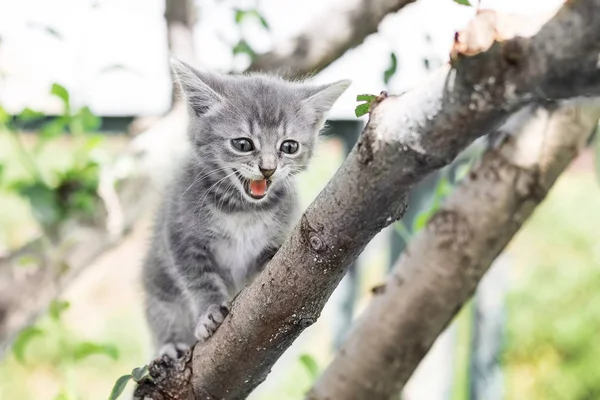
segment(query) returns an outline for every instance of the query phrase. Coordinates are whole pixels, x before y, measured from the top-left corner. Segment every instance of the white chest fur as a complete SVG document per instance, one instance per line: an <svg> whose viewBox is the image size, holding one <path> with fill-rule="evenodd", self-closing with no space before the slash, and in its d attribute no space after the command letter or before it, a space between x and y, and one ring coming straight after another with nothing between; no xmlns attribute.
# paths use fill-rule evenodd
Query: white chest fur
<svg viewBox="0 0 600 400"><path fill-rule="evenodd" d="M217 262L221 268L227 268L232 275L237 291L241 289L247 282L248 268L252 266L259 254L269 245L279 244L282 234L286 229L268 213L241 213L230 215L219 215L219 232L222 239L216 241L213 250Z"/></svg>

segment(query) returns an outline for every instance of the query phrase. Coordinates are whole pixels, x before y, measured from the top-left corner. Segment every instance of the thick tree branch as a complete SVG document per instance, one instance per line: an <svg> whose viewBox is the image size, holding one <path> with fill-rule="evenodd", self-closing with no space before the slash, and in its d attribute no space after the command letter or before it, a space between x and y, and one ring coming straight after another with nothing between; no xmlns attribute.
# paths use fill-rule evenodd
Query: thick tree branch
<svg viewBox="0 0 600 400"><path fill-rule="evenodd" d="M378 292L351 332L341 350L309 394L309 399L389 399L398 394L436 338L474 292L479 281L495 259L544 197L557 178L584 145L595 128L600 117L600 103L583 106L564 106L550 105L546 107L526 108L500 130L504 135L500 146L487 152L480 163L451 195L422 232L414 238L396 264L383 290Z"/></svg>
<svg viewBox="0 0 600 400"><path fill-rule="evenodd" d="M348 50L361 44L367 36L376 32L381 21L389 14L397 11L416 0L347 0L337 4L317 18L299 35L275 48L272 52L259 56L248 69L252 71L262 71L277 72L284 76L290 77L303 76L315 73L323 69L340 57Z"/></svg>
<svg viewBox="0 0 600 400"><path fill-rule="evenodd" d="M357 144L338 172L306 211L286 242L258 278L236 298L230 314L212 338L203 345L194 347L192 360L176 367L181 371L191 371L189 388L173 385L164 368L157 364L151 366L152 381L144 381L135 393L138 398L151 399L175 398L170 394L199 399L242 399L264 380L275 361L304 329L315 321L333 290L344 274L347 267L379 231L403 216L409 187L434 170L447 164L463 149L478 137L497 128L514 112L526 104L546 99L547 94L539 94L540 84L545 84L551 70L555 79L569 80L569 76L556 75L554 71L570 72L570 68L559 68L580 59L585 74L571 79L593 83L598 78L588 66L589 52L599 53L600 46L600 0L574 0L530 39L520 38L494 44L488 51L471 57L456 54L452 68L442 68L425 86L398 97L380 97L371 112L370 119ZM555 92L558 98L579 96L584 89L579 84L571 91L566 84L564 90ZM583 41L577 46L573 46L568 35L575 35ZM557 65L550 68L549 61Z"/></svg>

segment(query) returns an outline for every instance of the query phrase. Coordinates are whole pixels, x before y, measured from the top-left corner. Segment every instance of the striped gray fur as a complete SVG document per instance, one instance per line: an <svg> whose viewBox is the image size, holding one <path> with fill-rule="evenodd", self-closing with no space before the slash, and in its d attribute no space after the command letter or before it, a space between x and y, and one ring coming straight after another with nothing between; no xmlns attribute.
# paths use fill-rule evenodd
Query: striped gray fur
<svg viewBox="0 0 600 400"><path fill-rule="evenodd" d="M143 276L147 318L158 354L177 357L197 341L205 341L212 335L228 313L229 303L275 254L298 217L294 177L306 168L312 155L318 134L332 105L349 85L350 81L341 81L326 85L314 85L304 82L289 82L277 77L259 74L249 75L220 75L201 72L175 60L172 65L175 79L188 104L190 118L188 134L192 149L166 191L155 221L153 237L144 261ZM248 181L265 179L266 170L274 170L265 196L257 200L249 195ZM242 152L235 149L231 141L240 138L250 138L255 146L254 151ZM298 151L290 155L280 150L283 140L295 140L299 145Z"/></svg>

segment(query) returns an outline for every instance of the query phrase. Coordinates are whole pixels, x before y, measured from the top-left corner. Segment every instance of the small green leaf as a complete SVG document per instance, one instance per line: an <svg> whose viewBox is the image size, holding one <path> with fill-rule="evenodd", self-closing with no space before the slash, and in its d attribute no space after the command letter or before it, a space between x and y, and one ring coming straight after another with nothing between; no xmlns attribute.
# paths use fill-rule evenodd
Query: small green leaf
<svg viewBox="0 0 600 400"><path fill-rule="evenodd" d="M256 56L256 54L254 51L245 40L241 39L236 45L232 50L232 51L234 55L243 53L248 54L253 60Z"/></svg>
<svg viewBox="0 0 600 400"><path fill-rule="evenodd" d="M455 3L466 6L472 6L469 1L470 0L454 0Z"/></svg>
<svg viewBox="0 0 600 400"><path fill-rule="evenodd" d="M302 364L306 369L312 379L315 380L318 376L319 372L319 368L317 363L314 358L310 355L306 354L302 354L304 355L300 356L300 361Z"/></svg>
<svg viewBox="0 0 600 400"><path fill-rule="evenodd" d="M415 234L426 226L429 220L434 213L435 211L432 206L432 208L423 211L418 214L415 218L413 222L412 230L413 234Z"/></svg>
<svg viewBox="0 0 600 400"><path fill-rule="evenodd" d="M109 400L115 400L121 395L128 383L132 378L132 377L133 376L128 374L121 377L117 380L113 388L109 397Z"/></svg>
<svg viewBox="0 0 600 400"><path fill-rule="evenodd" d="M19 363L24 364L25 362L25 352L28 345L34 338L42 336L44 333L44 331L34 326L30 326L22 330L19 334L14 341L12 349L13 353L15 357Z"/></svg>
<svg viewBox="0 0 600 400"><path fill-rule="evenodd" d="M85 106L79 110L76 116L81 122L81 126L83 130L87 132L91 131L95 131L100 128L102 122L100 118L92 113L89 107Z"/></svg>
<svg viewBox="0 0 600 400"><path fill-rule="evenodd" d="M267 30L270 30L270 27L267 20L261 15L258 16L258 17L262 26Z"/></svg>
<svg viewBox="0 0 600 400"><path fill-rule="evenodd" d="M361 95L357 95L357 101L364 101L367 103L359 104L355 109L355 113L356 117L360 117L364 115L369 113L369 111L370 103L378 97L376 95L364 94L359 94Z"/></svg>
<svg viewBox="0 0 600 400"><path fill-rule="evenodd" d="M148 372L148 367L149 366L145 365L142 367L138 367L133 369L131 374L134 381L139 383L147 374Z"/></svg>
<svg viewBox="0 0 600 400"><path fill-rule="evenodd" d="M119 356L118 350L115 346L108 344L99 344L91 342L83 342L76 345L73 351L73 356L75 361L79 361L93 355L105 355L109 357L114 360L117 360Z"/></svg>
<svg viewBox="0 0 600 400"><path fill-rule="evenodd" d="M439 205L442 200L452 192L453 187L448 178L445 174L439 178L435 188L434 197L434 204Z"/></svg>
<svg viewBox="0 0 600 400"><path fill-rule="evenodd" d="M33 109L26 107L28 108L23 109L19 115L18 114L18 119L23 122L28 122L38 120L44 117L44 114L40 112L32 110Z"/></svg>
<svg viewBox="0 0 600 400"><path fill-rule="evenodd" d="M390 80L394 75L396 73L397 67L397 58L394 52L390 53L390 65L384 72L384 83L387 85Z"/></svg>
<svg viewBox="0 0 600 400"><path fill-rule="evenodd" d="M52 319L56 321L57 321L61 318L62 313L70 307L70 303L66 301L57 300L53 300L50 305L49 308L49 314Z"/></svg>
<svg viewBox="0 0 600 400"><path fill-rule="evenodd" d="M62 216L57 197L53 189L49 187L44 183L40 181L28 184L16 183L17 190L21 196L25 197L29 201L33 215L40 224L47 226L54 224L60 220Z"/></svg>
<svg viewBox="0 0 600 400"><path fill-rule="evenodd" d="M356 100L359 101L363 101L370 102L376 99L377 97L376 95L366 94L360 94L359 96L358 94Z"/></svg>
<svg viewBox="0 0 600 400"><path fill-rule="evenodd" d="M51 94L52 94L60 98L67 107L68 107L69 103L69 93L65 87L57 83L53 83L52 87L51 88Z"/></svg>
<svg viewBox="0 0 600 400"><path fill-rule="evenodd" d="M5 166L2 164L0 164L0 184L3 180L3 179L5 171Z"/></svg>
<svg viewBox="0 0 600 400"><path fill-rule="evenodd" d="M41 139L46 140L52 139L58 136L64 132L68 123L68 119L64 117L60 117L52 120L48 122L43 125L39 132Z"/></svg>
<svg viewBox="0 0 600 400"><path fill-rule="evenodd" d="M369 103L365 103L358 105L355 109L355 113L356 117L360 117L369 113Z"/></svg>
<svg viewBox="0 0 600 400"><path fill-rule="evenodd" d="M240 9L236 9L235 12L235 22L239 25L242 21L246 13L245 11Z"/></svg>
<svg viewBox="0 0 600 400"><path fill-rule="evenodd" d="M258 19L260 23L266 30L270 29L268 22L264 17L259 11L255 9L247 10L235 9L235 22L239 25L247 17L254 17Z"/></svg>

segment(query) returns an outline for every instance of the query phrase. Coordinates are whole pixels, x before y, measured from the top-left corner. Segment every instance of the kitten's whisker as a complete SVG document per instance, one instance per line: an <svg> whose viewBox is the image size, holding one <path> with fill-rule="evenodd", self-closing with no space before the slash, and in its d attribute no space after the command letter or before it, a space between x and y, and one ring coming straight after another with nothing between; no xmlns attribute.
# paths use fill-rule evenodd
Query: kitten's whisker
<svg viewBox="0 0 600 400"><path fill-rule="evenodd" d="M189 191L194 185L198 184L210 176L228 169L228 167L223 167L212 170L203 176L197 176L190 186L182 193L181 197L183 197L187 191Z"/></svg>
<svg viewBox="0 0 600 400"><path fill-rule="evenodd" d="M208 195L215 186L223 181L236 173L236 171L233 171L233 172L227 175L219 180L208 189L205 194L201 199L202 203L200 206L201 207L196 207L195 211L196 210L199 208L201 209L203 207L204 203L204 201Z"/></svg>

